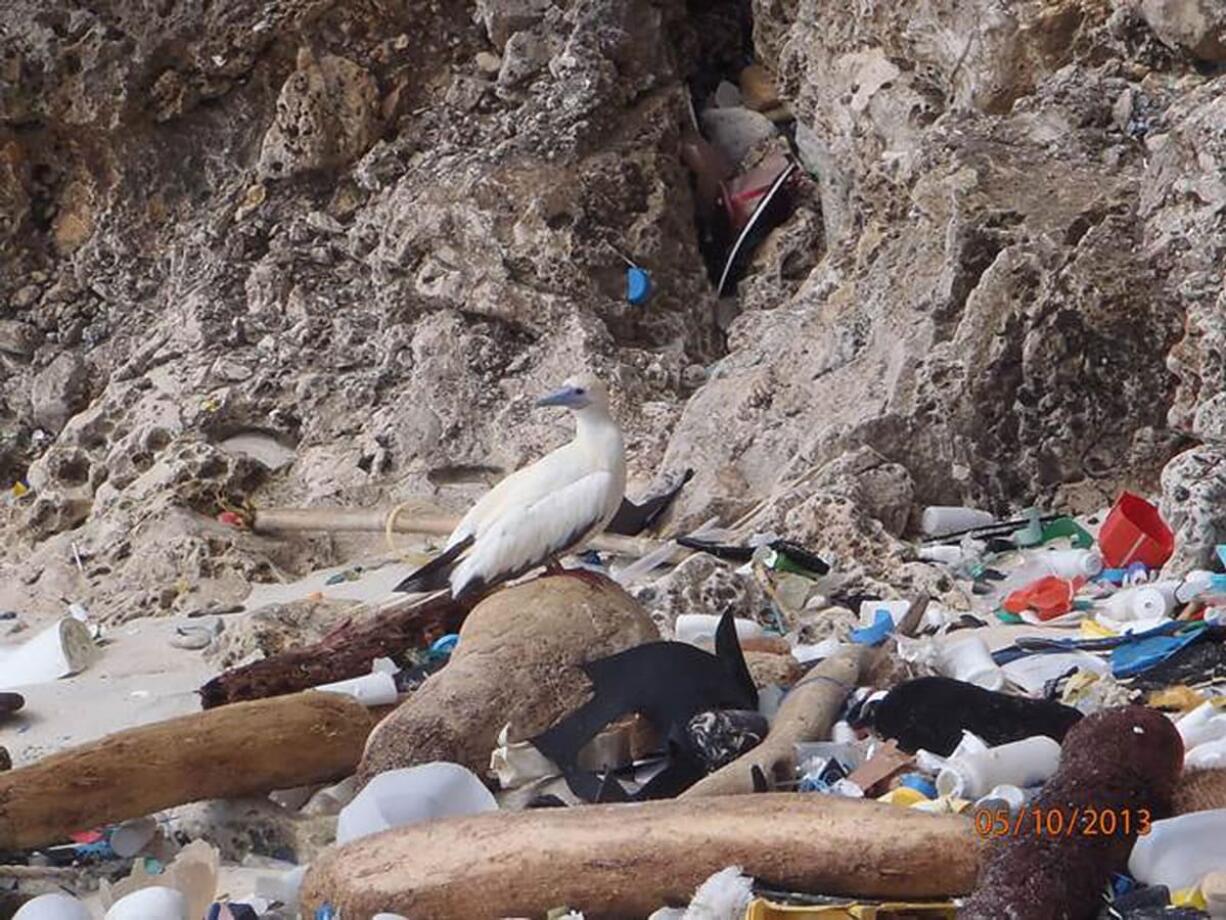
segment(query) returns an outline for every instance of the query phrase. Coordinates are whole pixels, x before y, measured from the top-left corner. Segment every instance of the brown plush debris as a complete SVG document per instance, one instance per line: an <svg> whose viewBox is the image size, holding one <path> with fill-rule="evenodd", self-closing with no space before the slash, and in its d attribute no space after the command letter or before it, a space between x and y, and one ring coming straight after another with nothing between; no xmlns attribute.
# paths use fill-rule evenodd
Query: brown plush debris
<svg viewBox="0 0 1226 920"><path fill-rule="evenodd" d="M1053 917L1095 917L1111 873L1124 870L1145 809L1151 821L1169 816L1183 755L1182 739L1170 721L1157 711L1136 705L1104 710L1086 717L1069 731L1063 743L1059 770L1026 809L1041 816L1042 826L1067 828L1077 815L1078 826L1070 833L1034 833L1035 824L1022 822L1021 833L997 837L975 892L958 915L963 920L1049 920ZM1113 812L1116 834L1094 833L1088 814ZM1125 813L1130 816L1127 833L1123 833Z"/></svg>

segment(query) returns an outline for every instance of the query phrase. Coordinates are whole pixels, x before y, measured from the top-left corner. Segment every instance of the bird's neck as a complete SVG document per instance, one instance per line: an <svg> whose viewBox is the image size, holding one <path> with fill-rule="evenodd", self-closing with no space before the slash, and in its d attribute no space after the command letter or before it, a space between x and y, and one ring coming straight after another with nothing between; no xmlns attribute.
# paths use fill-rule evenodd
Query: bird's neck
<svg viewBox="0 0 1226 920"><path fill-rule="evenodd" d="M619 427L608 413L597 409L588 408L575 413L577 422L575 442L585 449L600 457L621 457L623 450L622 436Z"/></svg>

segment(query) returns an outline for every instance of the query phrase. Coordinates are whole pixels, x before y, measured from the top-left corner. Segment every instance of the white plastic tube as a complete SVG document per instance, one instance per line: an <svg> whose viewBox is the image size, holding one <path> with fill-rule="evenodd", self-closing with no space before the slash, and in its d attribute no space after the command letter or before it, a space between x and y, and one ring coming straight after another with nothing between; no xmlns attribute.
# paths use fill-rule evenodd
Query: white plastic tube
<svg viewBox="0 0 1226 920"><path fill-rule="evenodd" d="M921 519L921 528L926 535L936 537L993 524L997 521L992 514L977 509L953 506L930 506L924 509Z"/></svg>
<svg viewBox="0 0 1226 920"><path fill-rule="evenodd" d="M1129 872L1134 878L1146 884L1166 886L1172 891L1194 886L1208 873L1226 868L1226 808L1190 813L1153 822L1148 833L1137 838L1128 863Z"/></svg>
<svg viewBox="0 0 1226 920"><path fill-rule="evenodd" d="M337 843L342 844L361 837L388 829L437 818L452 817L497 810L497 801L476 775L464 767L453 763L435 762L417 766L387 771L374 777L353 800L338 814Z"/></svg>
<svg viewBox="0 0 1226 920"><path fill-rule="evenodd" d="M971 636L962 639L942 645L938 657L938 668L943 675L967 682L991 691L1000 690L1005 684L1005 674L992 658L990 650L982 638Z"/></svg>
<svg viewBox="0 0 1226 920"><path fill-rule="evenodd" d="M94 657L95 647L87 626L76 618L70 616L63 618L15 649L7 652L0 651L0 690L15 688L49 682L78 673L86 668Z"/></svg>
<svg viewBox="0 0 1226 920"><path fill-rule="evenodd" d="M1056 772L1060 757L1060 744L1047 736L1036 736L989 749L983 752L949 759L936 777L936 786L940 795L974 800L983 796L994 787L1001 785L1024 787L1035 785L1047 780Z"/></svg>
<svg viewBox="0 0 1226 920"><path fill-rule="evenodd" d="M1091 579L1103 570L1103 557L1095 550L1071 549L1046 552L1042 557L1052 574L1064 578L1086 577Z"/></svg>
<svg viewBox="0 0 1226 920"><path fill-rule="evenodd" d="M719 616L708 614L682 614L675 619L674 630L675 641L698 645L712 643L720 620ZM734 623L738 639L742 640L762 637L764 633L762 626L753 620L736 618Z"/></svg>
<svg viewBox="0 0 1226 920"><path fill-rule="evenodd" d="M92 920L92 915L84 903L69 895L57 893L50 893L38 896L22 905L13 916L13 920Z"/></svg>
<svg viewBox="0 0 1226 920"><path fill-rule="evenodd" d="M153 886L140 889L125 896L113 904L106 914L104 920L189 920L187 901L183 894L176 889L158 886Z"/></svg>
<svg viewBox="0 0 1226 920"><path fill-rule="evenodd" d="M349 695L368 707L394 704L398 698L396 684L393 675L380 671L358 677L318 686L314 689L319 691Z"/></svg>

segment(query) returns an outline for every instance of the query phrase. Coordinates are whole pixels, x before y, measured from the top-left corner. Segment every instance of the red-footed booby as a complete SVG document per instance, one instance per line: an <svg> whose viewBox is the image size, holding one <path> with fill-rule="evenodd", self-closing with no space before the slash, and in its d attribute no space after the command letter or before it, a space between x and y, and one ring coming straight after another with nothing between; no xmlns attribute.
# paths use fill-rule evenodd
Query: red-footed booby
<svg viewBox="0 0 1226 920"><path fill-rule="evenodd" d="M558 558L603 530L619 509L624 496L626 471L622 433L610 413L607 390L598 379L586 374L568 379L559 390L536 401L538 407L557 406L571 409L577 421L575 439L501 481L468 511L450 536L442 553L396 586L396 592L436 591L449 585L453 599L482 591L543 564L556 569Z"/></svg>

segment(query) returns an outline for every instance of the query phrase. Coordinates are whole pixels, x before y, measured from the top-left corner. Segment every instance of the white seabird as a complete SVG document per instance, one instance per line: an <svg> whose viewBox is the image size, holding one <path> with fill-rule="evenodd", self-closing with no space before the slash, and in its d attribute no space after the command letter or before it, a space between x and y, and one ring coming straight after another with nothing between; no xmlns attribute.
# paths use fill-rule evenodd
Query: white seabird
<svg viewBox="0 0 1226 920"><path fill-rule="evenodd" d="M627 478L622 433L610 413L607 390L595 376L583 375L568 379L559 390L538 400L536 406L564 406L574 413L577 424L574 440L502 480L467 512L449 538L442 553L400 583L395 590L403 592L435 591L449 585L453 599L484 590L543 564L556 569L558 558L603 530L617 512L623 499Z"/></svg>

